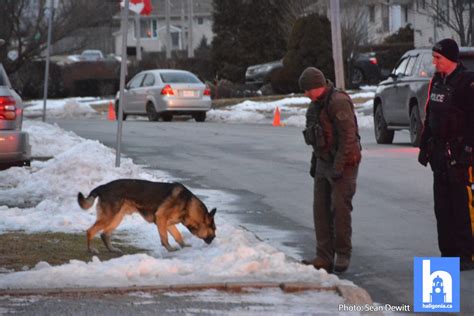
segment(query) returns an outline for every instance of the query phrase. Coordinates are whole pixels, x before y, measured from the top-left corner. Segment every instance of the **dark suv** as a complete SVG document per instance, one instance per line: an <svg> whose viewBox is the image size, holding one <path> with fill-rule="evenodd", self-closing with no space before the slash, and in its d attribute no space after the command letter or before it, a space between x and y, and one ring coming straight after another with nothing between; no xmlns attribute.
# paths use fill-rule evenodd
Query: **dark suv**
<svg viewBox="0 0 474 316"><path fill-rule="evenodd" d="M346 85L350 88L355 89L359 88L362 84L377 84L381 79L381 73L375 53L372 52L368 53L357 53L352 55L348 60L347 67L348 67L349 79Z"/></svg>
<svg viewBox="0 0 474 316"><path fill-rule="evenodd" d="M380 144L388 144L392 143L395 131L407 129L410 131L410 141L413 146L418 146L421 135L422 125L425 115L424 109L427 98L429 82L434 73L435 69L432 63L432 49L415 49L407 52L403 55L387 79L383 81L379 84L375 93L373 110L374 116L374 128L376 141ZM474 48L460 48L460 60L463 65L470 70L474 70Z"/></svg>

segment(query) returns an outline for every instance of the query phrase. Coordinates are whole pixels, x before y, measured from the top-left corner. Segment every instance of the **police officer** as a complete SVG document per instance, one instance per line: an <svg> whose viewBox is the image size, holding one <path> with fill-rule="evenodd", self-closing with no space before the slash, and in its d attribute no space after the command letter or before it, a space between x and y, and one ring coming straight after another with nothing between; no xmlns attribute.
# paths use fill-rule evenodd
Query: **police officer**
<svg viewBox="0 0 474 316"><path fill-rule="evenodd" d="M306 115L306 128L303 133L307 144L313 147L310 173L314 180L314 196L313 213L317 244L316 249L316 258L309 260L303 260L303 264L310 264L318 269L322 268L329 272L343 272L349 268L352 249L351 239L352 231L351 219L352 199L356 190L356 180L361 156L357 122L352 101L346 93L335 89L331 83L327 81L323 73L318 68L310 67L303 71L299 79L299 86L312 101L309 106Z"/></svg>
<svg viewBox="0 0 474 316"><path fill-rule="evenodd" d="M434 209L437 222L438 242L442 257L460 257L461 270L469 270L474 268L474 224L473 181L473 157L472 152L474 144L474 76L458 63L459 49L455 41L451 39L444 39L434 45L432 54L436 72L430 83L426 108L426 116L422 133L418 161L425 166L429 163L434 175Z"/></svg>

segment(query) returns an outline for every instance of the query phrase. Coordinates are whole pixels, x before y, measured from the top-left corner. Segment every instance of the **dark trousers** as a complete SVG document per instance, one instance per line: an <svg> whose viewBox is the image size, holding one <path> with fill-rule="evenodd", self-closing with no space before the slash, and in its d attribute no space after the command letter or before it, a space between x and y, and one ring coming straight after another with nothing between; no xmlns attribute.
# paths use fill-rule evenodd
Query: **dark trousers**
<svg viewBox="0 0 474 316"><path fill-rule="evenodd" d="M351 239L352 231L351 215L352 209L352 199L356 190L356 182L358 171L358 165L345 168L341 179L334 181L330 178L330 173L317 173L315 177L313 213L317 244L316 251L317 257L325 260L329 263L333 263L335 253L340 256L345 256L350 257L352 249Z"/></svg>
<svg viewBox="0 0 474 316"><path fill-rule="evenodd" d="M474 261L474 214L473 179L473 172L472 167L463 167L456 166L440 171L434 171L434 206L437 223L438 239L439 248L443 257L459 257L463 260L468 261Z"/></svg>

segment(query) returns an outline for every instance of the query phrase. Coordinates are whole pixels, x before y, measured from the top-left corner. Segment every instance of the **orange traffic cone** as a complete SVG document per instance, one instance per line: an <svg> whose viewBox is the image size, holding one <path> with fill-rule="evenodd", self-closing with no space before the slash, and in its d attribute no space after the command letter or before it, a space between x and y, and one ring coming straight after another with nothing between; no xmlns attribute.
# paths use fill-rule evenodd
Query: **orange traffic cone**
<svg viewBox="0 0 474 316"><path fill-rule="evenodd" d="M276 126L281 126L280 117L280 110L278 106L275 108L274 115L273 124L271 125Z"/></svg>
<svg viewBox="0 0 474 316"><path fill-rule="evenodd" d="M108 115L108 120L112 120L112 121L116 120L116 113L114 108L113 103L112 101L109 102Z"/></svg>

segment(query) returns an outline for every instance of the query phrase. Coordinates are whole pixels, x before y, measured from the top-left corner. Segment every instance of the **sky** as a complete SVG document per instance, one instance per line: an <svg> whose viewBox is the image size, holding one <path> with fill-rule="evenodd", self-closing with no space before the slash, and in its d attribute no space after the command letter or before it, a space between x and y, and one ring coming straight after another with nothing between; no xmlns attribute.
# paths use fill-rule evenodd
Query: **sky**
<svg viewBox="0 0 474 316"><path fill-rule="evenodd" d="M280 282L291 281L308 281L327 286L340 284L349 285L354 284L337 276L299 263L302 258L281 251L257 239L253 234L240 228L239 223L232 215L236 208L237 197L216 188L206 189L187 187L200 198L209 208L218 207L215 219L217 228L216 237L210 245L195 237L183 226L177 225L185 240L193 246L169 253L160 244L156 226L148 223L137 213L126 217L116 231L122 235L125 242L146 250L146 253L126 255L103 262L95 256L88 262L73 260L57 267L43 262L19 272L0 269L0 289L49 288L144 286L170 284L223 282L268 281ZM164 170L151 170L136 164L129 158L121 158L121 168L115 168L115 151L97 141L87 140L53 125L41 122L38 117L43 107L42 101L32 101L25 110L23 129L29 133L33 156L53 157L45 161L33 160L30 168L15 167L0 172L0 194L2 198L0 225L0 234L9 231L21 230L27 233L45 232L84 233L95 222L95 209L83 210L77 205L77 192L87 194L97 186L119 178L134 178L165 182L183 181ZM208 122L271 124L272 114L277 105L281 110L283 125L304 126L305 105L310 101L304 97L289 97L273 102L260 102L248 101L222 109L208 111ZM96 117L106 119L106 114L99 115L91 108L91 104L105 102L97 98L71 98L59 100L48 100L46 117ZM284 294L285 304L311 312L337 311L337 305L342 303L342 298L334 293L318 293L309 292L298 294ZM359 124L362 128L371 127L372 116L363 114L369 112L371 103L357 104ZM257 296L264 301L276 299L273 291L260 291ZM361 98L373 96L373 87L366 87ZM307 300L312 304L302 304L301 300ZM174 240L170 237L171 244L175 246ZM225 295L220 292L211 295Z"/></svg>

